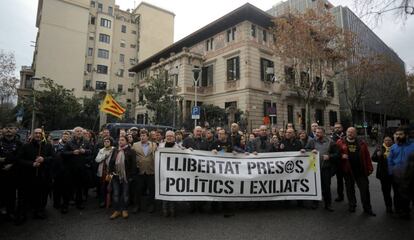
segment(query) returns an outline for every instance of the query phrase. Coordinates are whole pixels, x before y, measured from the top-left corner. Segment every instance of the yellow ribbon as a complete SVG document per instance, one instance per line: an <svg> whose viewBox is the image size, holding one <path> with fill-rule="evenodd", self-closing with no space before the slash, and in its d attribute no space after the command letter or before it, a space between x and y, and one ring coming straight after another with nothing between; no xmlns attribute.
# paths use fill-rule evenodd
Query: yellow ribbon
<svg viewBox="0 0 414 240"><path fill-rule="evenodd" d="M315 173L317 171L316 166L316 161L317 161L314 153L313 153L309 156L308 160L309 162L309 166L307 170L308 171L312 169Z"/></svg>

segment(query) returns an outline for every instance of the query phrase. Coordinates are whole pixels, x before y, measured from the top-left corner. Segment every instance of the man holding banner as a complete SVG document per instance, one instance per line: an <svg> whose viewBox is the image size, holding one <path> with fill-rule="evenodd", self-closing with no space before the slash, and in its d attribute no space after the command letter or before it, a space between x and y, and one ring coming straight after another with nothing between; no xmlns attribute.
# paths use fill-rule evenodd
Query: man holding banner
<svg viewBox="0 0 414 240"><path fill-rule="evenodd" d="M315 134L315 138L311 139L307 145L306 148L310 150L314 150L319 152L319 156L321 176L322 193L325 206L326 211L333 212L331 194L331 179L334 173L335 166L339 156L339 151L334 142L325 136L325 129L321 127L317 127ZM317 208L318 202L314 202L313 208Z"/></svg>

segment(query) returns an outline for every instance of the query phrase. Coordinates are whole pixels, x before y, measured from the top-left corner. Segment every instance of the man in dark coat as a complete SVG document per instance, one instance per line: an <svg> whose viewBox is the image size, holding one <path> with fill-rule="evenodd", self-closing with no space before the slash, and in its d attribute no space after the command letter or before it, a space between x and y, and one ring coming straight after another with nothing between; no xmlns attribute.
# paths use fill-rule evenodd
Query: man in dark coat
<svg viewBox="0 0 414 240"><path fill-rule="evenodd" d="M10 124L4 127L2 131L3 136L0 140L0 194L1 192L0 201L0 205L4 205L6 209L7 216L12 219L16 218L15 217L15 206L18 176L17 175L17 155L19 151L23 144L18 140L16 133L17 128L14 125Z"/></svg>
<svg viewBox="0 0 414 240"><path fill-rule="evenodd" d="M33 134L31 141L23 146L18 156L18 162L20 166L20 185L19 200L20 216L24 220L29 207L33 208L35 218L42 219L46 218L45 208L47 203L47 196L49 191L50 181L50 164L52 160L53 151L51 144L47 143L42 128L35 128Z"/></svg>
<svg viewBox="0 0 414 240"><path fill-rule="evenodd" d="M68 165L71 170L72 187L74 191L75 197L76 206L79 210L84 209L83 198L83 193L84 189L88 187L88 172L87 165L89 162L90 156L92 152L89 142L84 140L82 134L84 130L80 127L76 127L73 131L73 135L72 140L68 142L65 146L63 151L63 155L65 159L69 164ZM63 191L71 191L71 189L66 189ZM62 208L66 208L67 211L67 206L62 206Z"/></svg>

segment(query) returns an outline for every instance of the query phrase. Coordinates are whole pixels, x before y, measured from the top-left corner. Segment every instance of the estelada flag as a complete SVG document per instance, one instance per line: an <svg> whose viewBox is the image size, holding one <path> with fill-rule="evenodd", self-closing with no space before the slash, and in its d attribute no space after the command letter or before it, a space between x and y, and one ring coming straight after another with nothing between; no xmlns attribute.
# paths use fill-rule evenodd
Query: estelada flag
<svg viewBox="0 0 414 240"><path fill-rule="evenodd" d="M116 117L121 118L125 111L125 109L118 104L113 98L110 94L106 94L105 98L101 104L100 111L110 114Z"/></svg>

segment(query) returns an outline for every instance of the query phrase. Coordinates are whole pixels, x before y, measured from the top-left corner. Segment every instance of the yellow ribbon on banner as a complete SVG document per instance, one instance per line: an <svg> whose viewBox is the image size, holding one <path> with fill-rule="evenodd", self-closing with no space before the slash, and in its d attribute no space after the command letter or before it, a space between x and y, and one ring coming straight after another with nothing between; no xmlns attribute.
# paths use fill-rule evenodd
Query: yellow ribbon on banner
<svg viewBox="0 0 414 240"><path fill-rule="evenodd" d="M317 160L315 156L317 155L314 153L313 153L309 156L308 160L309 162L309 166L307 170L308 171L312 169L315 173L317 171L316 166L316 160Z"/></svg>

